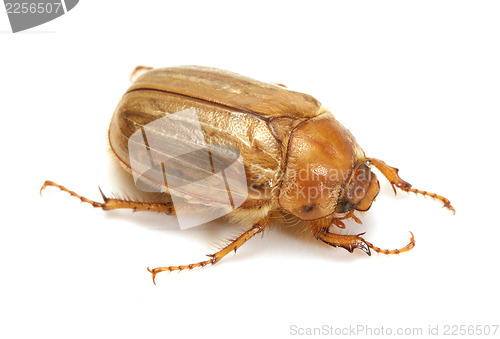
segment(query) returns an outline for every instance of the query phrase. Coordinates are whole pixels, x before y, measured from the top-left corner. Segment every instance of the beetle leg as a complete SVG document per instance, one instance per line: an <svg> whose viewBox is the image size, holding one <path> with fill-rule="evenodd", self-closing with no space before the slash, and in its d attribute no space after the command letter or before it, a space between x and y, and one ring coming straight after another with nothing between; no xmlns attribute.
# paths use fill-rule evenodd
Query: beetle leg
<svg viewBox="0 0 500 339"><path fill-rule="evenodd" d="M263 232L265 228L269 225L270 221L270 217L266 217L260 221L255 224L249 229L236 238L229 241L227 245L214 254L206 255L212 259L192 264L187 265L173 266L163 267L159 267L152 269L147 268L149 272L152 273L153 282L155 283L155 278L158 273L165 271L173 271L190 270L194 268L201 267L211 264L215 264L232 251L235 251L243 245L247 241L257 234Z"/></svg>
<svg viewBox="0 0 500 339"><path fill-rule="evenodd" d="M420 194L425 196L429 196L434 199L441 201L444 205L444 207L450 210L455 214L456 212L450 201L446 198L437 194L412 188L410 184L399 177L398 173L399 169L391 167L384 162L380 160L373 158L368 158L367 161L375 166L389 181L396 195L396 191L395 187L407 192L412 192L416 194Z"/></svg>
<svg viewBox="0 0 500 339"><path fill-rule="evenodd" d="M410 250L415 247L415 241L414 236L412 232L411 233L410 231L411 235L410 243L404 247L400 249L390 250L382 249L374 246L374 245L367 241L363 239L363 240L368 246L371 249L378 253L381 253L389 255L390 254L398 254L409 251Z"/></svg>
<svg viewBox="0 0 500 339"><path fill-rule="evenodd" d="M315 234L316 239L320 240L331 246L336 247L342 247L348 251L352 253L354 249L358 248L364 251L367 255L371 256L370 247L367 242L360 235L344 235L332 233L326 230L322 230Z"/></svg>
<svg viewBox="0 0 500 339"><path fill-rule="evenodd" d="M346 227L343 221L341 220L353 219L356 223L361 224L362 224L362 221L354 214L355 210L350 210L345 216L337 218L332 218L331 221L332 224L342 229L343 229Z"/></svg>
<svg viewBox="0 0 500 339"><path fill-rule="evenodd" d="M142 74L145 72L153 69L153 67L143 66L137 66L132 72L130 76L130 81L133 82ZM138 73L140 74L137 74Z"/></svg>
<svg viewBox="0 0 500 339"><path fill-rule="evenodd" d="M336 218L332 220L332 224L333 224L338 227L342 229L345 229L346 226L345 225L341 220L340 218Z"/></svg>
<svg viewBox="0 0 500 339"><path fill-rule="evenodd" d="M348 235L336 234L329 231L329 225L325 226L325 220L317 219L319 220L312 221L312 227L314 236L318 239L334 247L342 247L352 253L357 248L363 250L367 255L371 255L370 249L378 253L389 254L397 254L409 251L415 246L415 240L412 232L411 235L411 239L409 244L402 248L393 250L382 249L375 246L361 237L364 233L353 235Z"/></svg>
<svg viewBox="0 0 500 339"><path fill-rule="evenodd" d="M68 193L77 198L82 202L88 203L97 208L102 208L103 210L124 209L131 209L135 211L151 211L162 212L171 215L175 215L175 211L171 202L162 203L150 202L144 202L120 199L109 198L105 196L99 187L99 190L103 198L103 203L93 201L81 196L73 191L70 190L65 187L50 181L45 181L40 190L40 194L48 186L58 187L60 190Z"/></svg>

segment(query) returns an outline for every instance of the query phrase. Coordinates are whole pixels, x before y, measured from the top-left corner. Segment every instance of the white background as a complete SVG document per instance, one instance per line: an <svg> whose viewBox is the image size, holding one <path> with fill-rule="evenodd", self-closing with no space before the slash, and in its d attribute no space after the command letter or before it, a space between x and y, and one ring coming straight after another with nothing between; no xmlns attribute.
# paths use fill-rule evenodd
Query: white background
<svg viewBox="0 0 500 339"><path fill-rule="evenodd" d="M445 325L498 325L499 286L498 269L499 249L498 116L500 108L500 4L495 1L434 1L238 2L81 1L71 12L49 23L18 34L11 34L6 14L0 13L1 214L0 243L0 337L5 338L173 338L190 337L249 338L263 335L274 338L297 337L291 329L294 324L297 328L367 326L373 329L420 327L425 335L431 325L443 333ZM379 175L382 191L360 226L348 224L348 233L366 232L366 239L385 249L405 246L412 230L418 243L414 250L397 256L371 255L331 248L293 230L276 227L250 242L215 266L189 272L159 274L156 287L145 267L193 263L213 252L216 243L238 228L200 227L185 231L175 230L173 217L126 211L102 212L52 188L39 195L39 187L48 178L99 201L98 184L106 192L124 193L110 181L106 133L113 110L129 84L129 74L137 64L158 67L195 64L225 69L315 95L355 136L366 153L399 168L401 176L415 187L446 195L456 208L456 216L442 208L439 202L403 193L395 197L386 180Z"/></svg>

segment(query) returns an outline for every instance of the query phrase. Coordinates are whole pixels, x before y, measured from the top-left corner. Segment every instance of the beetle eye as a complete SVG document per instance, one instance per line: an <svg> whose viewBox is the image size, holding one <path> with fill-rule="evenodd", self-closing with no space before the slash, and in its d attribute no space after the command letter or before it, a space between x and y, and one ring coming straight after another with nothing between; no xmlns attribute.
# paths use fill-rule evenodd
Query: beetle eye
<svg viewBox="0 0 500 339"><path fill-rule="evenodd" d="M344 201L339 202L337 206L337 213L342 213L349 212L351 209L352 211L352 206L350 202L348 200L344 200Z"/></svg>

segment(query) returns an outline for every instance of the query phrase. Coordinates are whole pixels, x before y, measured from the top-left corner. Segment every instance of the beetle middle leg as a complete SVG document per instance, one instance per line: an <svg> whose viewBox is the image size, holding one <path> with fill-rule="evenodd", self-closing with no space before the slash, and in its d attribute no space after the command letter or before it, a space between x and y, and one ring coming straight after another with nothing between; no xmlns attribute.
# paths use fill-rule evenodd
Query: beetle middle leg
<svg viewBox="0 0 500 339"><path fill-rule="evenodd" d="M175 215L175 211L172 202L158 203L160 202L143 202L130 200L110 198L106 197L100 189L99 190L103 198L103 202L102 203L90 200L70 190L63 186L50 181L45 181L40 190L40 194L46 187L51 186L59 188L60 190L68 193L83 202L91 204L94 208L102 208L103 210L126 209L131 209L135 211L151 211L162 212L171 215Z"/></svg>
<svg viewBox="0 0 500 339"><path fill-rule="evenodd" d="M155 278L158 273L165 271L173 271L190 270L199 267L203 267L210 264L212 265L216 263L232 251L235 251L250 239L257 234L263 232L265 228L269 225L271 219L269 216L256 223L249 229L237 237L229 241L229 243L217 252L213 254L207 255L211 259L187 265L160 267L152 269L147 268L149 272L152 273L153 282L155 283Z"/></svg>
<svg viewBox="0 0 500 339"><path fill-rule="evenodd" d="M444 205L444 207L450 210L455 214L456 212L450 201L446 198L437 194L413 188L411 184L401 179L398 174L399 170L388 165L384 161L373 158L367 158L368 162L372 164L388 179L391 184L395 194L397 193L395 187L407 192L412 192L416 194L421 194L425 196L429 196L434 199L440 200Z"/></svg>
<svg viewBox="0 0 500 339"><path fill-rule="evenodd" d="M402 248L393 250L382 249L375 246L361 237L364 233L356 235L345 235L333 233L329 231L329 225L325 225L325 220L318 220L312 221L313 233L316 238L334 247L341 247L352 253L357 248L363 250L367 255L371 255L370 249L378 253L389 254L397 254L409 251L415 246L415 240L412 232L410 232L412 236L409 244Z"/></svg>

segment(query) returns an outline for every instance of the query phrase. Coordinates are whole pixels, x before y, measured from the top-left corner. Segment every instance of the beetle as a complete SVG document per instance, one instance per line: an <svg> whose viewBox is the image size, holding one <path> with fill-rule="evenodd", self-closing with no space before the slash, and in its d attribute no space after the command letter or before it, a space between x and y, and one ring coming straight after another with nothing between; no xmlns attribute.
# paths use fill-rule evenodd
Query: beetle
<svg viewBox="0 0 500 339"><path fill-rule="evenodd" d="M341 247L351 252L358 248L370 256L372 251L388 254L398 254L412 249L416 245L412 232L409 244L402 248L393 250L380 249L363 238L363 234L349 235L335 233L335 227L345 228L344 220L350 219L362 223L354 213L368 211L380 190L379 180L371 168L376 167L389 181L395 193L397 189L431 197L442 202L446 208L456 213L449 200L443 196L416 189L399 177L398 170L375 158L368 158L350 131L337 121L331 112L312 96L290 90L283 85L269 84L223 70L198 66L186 66L154 69L139 66L132 75L137 77L123 96L115 111L109 127L109 142L116 159L126 172L134 174L130 152L131 138L153 122L186 109L195 109L206 144L231 146L242 158L248 194L242 203L227 213L228 220L248 225L248 229L228 243L206 260L188 265L170 266L148 269L154 279L159 272L191 269L217 263L231 251L235 251L251 238L265 230L277 214L306 222L314 238L334 247ZM154 211L174 215L178 212L172 198L179 197L195 212L199 206L213 208L216 204L210 190L197 194L184 193L178 185L159 180L151 176L145 181L160 187L168 199L163 202L151 202L107 197L101 191L103 202L92 201L51 181L46 181L40 191L49 186L54 186L97 208L108 210L127 208L136 211ZM194 154L175 165L179 175L189 175L193 181L200 175L199 157ZM157 130L155 135L159 142L174 148L172 140L182 135L190 137L190 130L179 126L179 130ZM214 162L223 158L227 152L214 150L211 154L212 172ZM150 141L142 155L155 150ZM191 205L194 194L201 200Z"/></svg>

